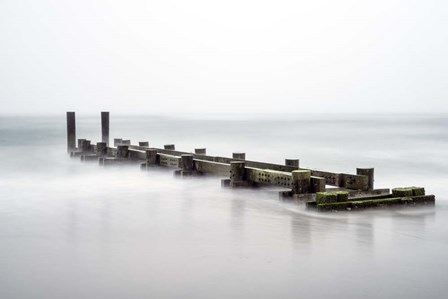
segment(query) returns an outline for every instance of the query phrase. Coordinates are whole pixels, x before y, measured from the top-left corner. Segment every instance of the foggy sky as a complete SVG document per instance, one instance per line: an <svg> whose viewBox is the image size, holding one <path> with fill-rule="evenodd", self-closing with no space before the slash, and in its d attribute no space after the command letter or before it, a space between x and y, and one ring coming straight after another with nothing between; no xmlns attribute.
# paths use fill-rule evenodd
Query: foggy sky
<svg viewBox="0 0 448 299"><path fill-rule="evenodd" d="M96 113L102 109L116 113L237 113L392 112L448 112L448 17L448 2L424 0L328 1L319 0L295 1L232 0L222 1L116 0L100 1L0 0L0 114L58 113L72 110L83 113Z"/></svg>

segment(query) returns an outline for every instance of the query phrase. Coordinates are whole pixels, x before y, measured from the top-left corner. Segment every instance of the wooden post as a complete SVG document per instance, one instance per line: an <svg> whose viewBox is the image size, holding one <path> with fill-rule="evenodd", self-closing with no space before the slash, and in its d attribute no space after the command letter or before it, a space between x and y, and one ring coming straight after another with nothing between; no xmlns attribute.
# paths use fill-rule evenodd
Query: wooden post
<svg viewBox="0 0 448 299"><path fill-rule="evenodd" d="M245 173L245 162L243 161L231 161L230 164L231 169L230 170L230 183L232 187L235 187L243 185L244 181Z"/></svg>
<svg viewBox="0 0 448 299"><path fill-rule="evenodd" d="M299 194L308 193L310 190L311 170L295 170L293 171L292 172L292 190L293 194Z"/></svg>
<svg viewBox="0 0 448 299"><path fill-rule="evenodd" d="M75 112L67 112L66 114L67 128L67 151L70 152L75 150L76 148L76 129Z"/></svg>
<svg viewBox="0 0 448 299"><path fill-rule="evenodd" d="M82 146L83 142L87 139L78 139L77 145L78 151L82 151Z"/></svg>
<svg viewBox="0 0 448 299"><path fill-rule="evenodd" d="M195 154L200 155L206 155L206 148L196 148L195 150Z"/></svg>
<svg viewBox="0 0 448 299"><path fill-rule="evenodd" d="M325 178L317 177L311 177L311 182L310 191L314 193L319 192L325 192L326 188L326 180Z"/></svg>
<svg viewBox="0 0 448 299"><path fill-rule="evenodd" d="M236 152L232 154L233 159L241 160L245 160L246 158L246 154L241 152Z"/></svg>
<svg viewBox="0 0 448 299"><path fill-rule="evenodd" d="M193 170L193 160L194 156L191 154L182 154L181 157L181 164L182 174L190 174Z"/></svg>
<svg viewBox="0 0 448 299"><path fill-rule="evenodd" d="M128 158L128 151L129 153L128 145L118 145L117 148L117 158Z"/></svg>
<svg viewBox="0 0 448 299"><path fill-rule="evenodd" d="M91 150L91 142L92 141L88 140L83 139L81 142L81 151L84 152L90 152Z"/></svg>
<svg viewBox="0 0 448 299"><path fill-rule="evenodd" d="M97 149L96 151L98 156L106 156L107 154L107 143L105 142L97 142Z"/></svg>
<svg viewBox="0 0 448 299"><path fill-rule="evenodd" d="M107 147L109 144L109 112L101 112L101 119L102 137L102 142L105 142Z"/></svg>
<svg viewBox="0 0 448 299"><path fill-rule="evenodd" d="M149 142L145 141L141 142L139 142L139 146L144 147L148 147L149 146Z"/></svg>
<svg viewBox="0 0 448 299"><path fill-rule="evenodd" d="M357 168L357 175L364 175L368 177L368 188L369 190L373 190L374 188L374 168Z"/></svg>
<svg viewBox="0 0 448 299"><path fill-rule="evenodd" d="M288 166L296 167L298 170L299 166L299 159L285 159L285 165Z"/></svg>
<svg viewBox="0 0 448 299"><path fill-rule="evenodd" d="M122 138L114 138L114 146L116 146L122 143Z"/></svg>
<svg viewBox="0 0 448 299"><path fill-rule="evenodd" d="M164 145L164 149L169 150L175 150L175 145L173 144L166 144L168 145Z"/></svg>
<svg viewBox="0 0 448 299"><path fill-rule="evenodd" d="M146 152L146 157L147 165L153 165L157 164L157 149L147 149Z"/></svg>

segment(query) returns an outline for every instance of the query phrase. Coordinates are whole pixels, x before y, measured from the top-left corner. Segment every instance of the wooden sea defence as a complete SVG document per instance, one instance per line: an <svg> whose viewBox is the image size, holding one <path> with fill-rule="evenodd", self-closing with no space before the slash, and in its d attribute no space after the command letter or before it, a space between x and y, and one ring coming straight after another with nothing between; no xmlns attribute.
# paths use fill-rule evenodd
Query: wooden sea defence
<svg viewBox="0 0 448 299"><path fill-rule="evenodd" d="M192 152L175 150L175 144L167 144L162 147L154 147L147 141L140 141L136 144L132 144L130 139L113 138L113 145L109 144L109 112L101 112L101 141L93 145L90 140L76 138L75 112L67 112L67 149L71 157L78 157L83 161L98 161L99 165L104 166L131 163L139 165L142 170L149 171L155 167L164 167L174 169L174 174L178 177L208 175L221 177L221 186L229 188L275 187L280 188L279 195L280 200L292 200L305 203L307 208L321 212L347 210L357 210L395 206L405 207L417 205L435 205L435 195L426 195L424 187L411 187L388 189L374 189L374 168L356 168L356 173L339 173L328 171L303 168L299 166L299 159L285 159L284 165L266 162L247 160L246 153L238 152L233 153L231 157L224 157L207 155L206 148L197 148Z"/></svg>

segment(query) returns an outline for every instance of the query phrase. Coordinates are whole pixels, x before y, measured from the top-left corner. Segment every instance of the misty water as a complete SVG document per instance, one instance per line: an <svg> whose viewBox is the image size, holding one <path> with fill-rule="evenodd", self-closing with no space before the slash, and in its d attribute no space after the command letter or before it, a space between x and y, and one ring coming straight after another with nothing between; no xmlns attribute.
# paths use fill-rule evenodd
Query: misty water
<svg viewBox="0 0 448 299"><path fill-rule="evenodd" d="M195 148L206 147L209 155L231 156L231 152L244 151L248 159L283 163L284 158L300 158L301 166L338 172L355 172L356 167L375 167L375 185L379 188L416 185L426 187L427 194L436 194L436 207L329 213L308 212L302 205L277 201L277 189L247 190L221 189L219 177L174 178L172 169L154 169L144 173L138 166L101 167L96 163L83 163L66 155L65 114L58 117L0 117L0 298L343 298L446 298L448 287L448 116L349 116L311 115L285 119L270 117L247 119L240 117L211 119L144 116L136 117L121 117L111 114L111 136L140 141L149 141L152 146L174 143L179 150L191 151ZM98 141L100 137L100 118L77 116L77 137Z"/></svg>

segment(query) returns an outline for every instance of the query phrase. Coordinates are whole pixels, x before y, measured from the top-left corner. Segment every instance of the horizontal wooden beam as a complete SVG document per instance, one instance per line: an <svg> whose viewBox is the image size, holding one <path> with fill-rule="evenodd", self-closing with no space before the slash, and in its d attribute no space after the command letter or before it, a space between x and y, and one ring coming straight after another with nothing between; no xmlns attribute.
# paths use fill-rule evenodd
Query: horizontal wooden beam
<svg viewBox="0 0 448 299"><path fill-rule="evenodd" d="M299 168L301 170L311 170L311 177L321 178L325 178L325 185L345 188L355 190L369 190L369 179L367 176L354 174L336 173L325 171L303 168ZM160 154L167 155L180 158L181 155L192 154L194 158L203 161L198 164L202 167L204 173L213 173L224 174L228 169L223 169L221 164L228 164L230 170L230 162L235 160L235 159L227 157L205 155L188 152L162 148L153 148ZM246 167L254 169L268 170L291 173L299 167L291 165L286 165L248 160L244 160ZM279 179L278 176L274 176L272 182L267 184L282 186L288 180ZM134 145L129 145L129 150L145 151L149 147ZM140 157L139 159L143 160L145 159L142 154L136 154L132 157ZM219 163L208 165L204 164L205 161ZM159 165L167 166L165 160ZM318 189L321 191L322 189L320 180ZM213 170L213 167L222 167L217 170ZM277 183L272 183L277 179L281 180ZM171 166L175 165L174 161Z"/></svg>
<svg viewBox="0 0 448 299"><path fill-rule="evenodd" d="M159 158L159 165L163 166L176 168L180 168L180 164L181 158L182 157L165 154L158 154Z"/></svg>
<svg viewBox="0 0 448 299"><path fill-rule="evenodd" d="M198 173L207 174L221 175L222 176L229 177L230 173L230 164L221 163L217 162L209 161L198 159L194 159L194 168Z"/></svg>

